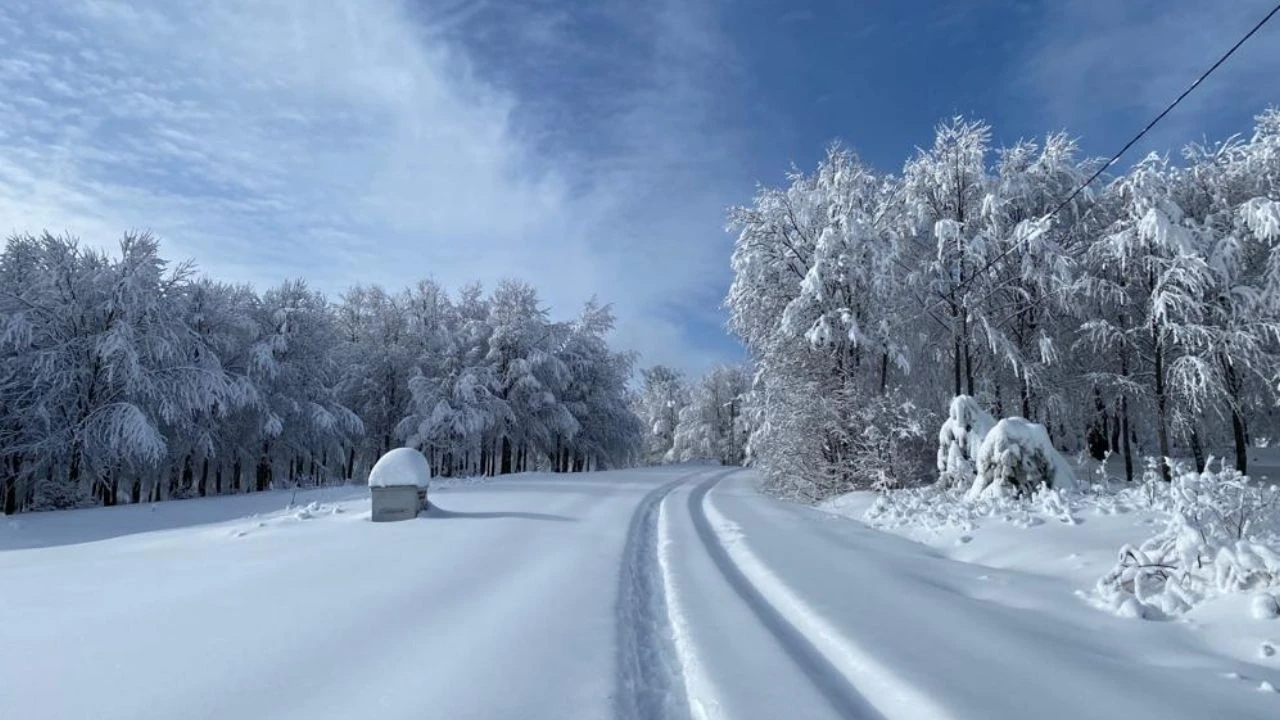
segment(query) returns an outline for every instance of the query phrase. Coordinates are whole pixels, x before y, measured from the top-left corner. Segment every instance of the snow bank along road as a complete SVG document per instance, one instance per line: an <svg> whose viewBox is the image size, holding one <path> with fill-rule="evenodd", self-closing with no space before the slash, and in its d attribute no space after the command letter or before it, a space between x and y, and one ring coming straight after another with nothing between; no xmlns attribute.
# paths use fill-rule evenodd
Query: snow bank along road
<svg viewBox="0 0 1280 720"><path fill-rule="evenodd" d="M760 497L749 473L684 467L567 476L527 475L433 492L432 517L398 523L368 523L367 494L348 488L300 494L300 507L284 510L287 493L27 516L0 524L0 716L7 718L770 718L1280 718L1280 696L1244 692L1197 664L1194 648L1142 640L1145 624L1108 617L1082 606L1058 613L1017 592L1000 592L1000 577L850 521Z"/></svg>

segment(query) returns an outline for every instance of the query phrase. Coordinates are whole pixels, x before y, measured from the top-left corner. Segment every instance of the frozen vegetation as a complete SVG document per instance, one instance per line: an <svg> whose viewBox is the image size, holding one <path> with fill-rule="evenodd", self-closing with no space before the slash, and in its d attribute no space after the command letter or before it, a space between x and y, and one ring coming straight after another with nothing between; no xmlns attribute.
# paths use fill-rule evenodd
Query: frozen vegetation
<svg viewBox="0 0 1280 720"><path fill-rule="evenodd" d="M1082 156L1068 133L995 147L989 125L963 117L941 123L934 137L895 173L869 166L847 147L835 144L813 171L793 170L780 187L762 187L752 202L729 212L736 233L729 304L731 323L755 361L755 376L744 406L749 430L748 457L766 473L771 491L810 502L858 488L908 486L939 479L968 488L979 474L980 438L1000 419L1017 417L1035 425L1000 435L1004 460L1031 447L1068 484L1056 454L1116 458L1124 481L1138 483L1148 456L1160 459L1156 471L1168 483L1175 472L1170 458L1184 458L1200 471L1212 453L1247 475L1250 439L1277 436L1280 323L1280 109L1260 113L1251 134L1186 148L1177 159L1159 153L1110 169L1084 191L1075 192L1101 165ZM1033 470L1027 486L1049 478L1048 470Z"/></svg>
<svg viewBox="0 0 1280 720"><path fill-rule="evenodd" d="M611 349L612 309L592 299L573 318L553 318L531 285L513 280L450 292L428 280L399 292L363 285L330 299L297 280L261 291L208 279L162 260L154 237L129 233L112 254L52 234L12 236L0 254L0 502L8 518L0 529L0 697L15 717L345 717L1014 718L1128 718L1277 717L1280 657L1280 466L1267 440L1280 431L1280 109L1260 113L1250 135L1140 159L1083 186L1099 167L1064 133L995 148L989 125L953 118L894 174L835 144L812 172L797 170L728 215L735 236L727 311L751 362L713 367L698 379ZM359 483L431 485L443 501L419 520L374 528ZM137 668L183 669L156 682Z"/></svg>

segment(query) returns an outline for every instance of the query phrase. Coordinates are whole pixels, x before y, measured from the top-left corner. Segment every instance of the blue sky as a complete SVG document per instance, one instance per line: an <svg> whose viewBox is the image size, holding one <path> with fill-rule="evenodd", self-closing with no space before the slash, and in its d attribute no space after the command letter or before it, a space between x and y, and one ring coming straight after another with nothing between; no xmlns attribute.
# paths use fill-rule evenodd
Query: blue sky
<svg viewBox="0 0 1280 720"><path fill-rule="evenodd" d="M106 247L126 228L152 228L173 258L193 258L213 276L265 285L301 275L332 294L356 282L401 286L431 276L450 286L515 276L534 282L556 314L567 315L593 293L616 305L619 345L692 372L741 353L722 328L731 238L722 231L725 206L748 201L758 183L778 183L791 162L809 168L836 137L885 170L896 171L941 119L958 113L988 119L1002 143L1063 128L1078 136L1089 154L1109 154L1268 10L1269 0L1057 0L783 2L774 0L478 0L64 0L11 0L0 8L0 228L67 231ZM1280 99L1280 27L1270 25L1172 115L1138 152L1249 130L1251 116Z"/></svg>

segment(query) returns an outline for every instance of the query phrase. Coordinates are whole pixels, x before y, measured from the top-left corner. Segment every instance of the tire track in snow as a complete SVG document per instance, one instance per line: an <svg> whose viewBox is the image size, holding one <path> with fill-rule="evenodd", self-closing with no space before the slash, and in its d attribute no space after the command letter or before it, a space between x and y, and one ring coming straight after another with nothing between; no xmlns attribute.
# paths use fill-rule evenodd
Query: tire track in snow
<svg viewBox="0 0 1280 720"><path fill-rule="evenodd" d="M662 501L672 490L695 476L689 475L663 485L645 495L632 516L623 553L616 611L618 633L616 691L617 716L625 720L683 720L691 717L683 675L667 605L658 545L658 521Z"/></svg>
<svg viewBox="0 0 1280 720"><path fill-rule="evenodd" d="M776 608L732 558L711 523L704 508L706 493L730 473L725 473L702 482L690 493L688 507L696 532L714 563L728 583L818 691L841 717L854 719L883 720L884 716L861 695L843 671L834 663L790 620Z"/></svg>
<svg viewBox="0 0 1280 720"><path fill-rule="evenodd" d="M657 537L658 545L658 560L677 659L682 673L683 683L692 720L721 720L725 718L718 690L707 674L692 640L692 624L682 608L681 587L674 571L673 555L675 544L672 538L672 519L668 501L674 502L674 496L668 493L659 504ZM720 478L728 475L730 471L716 476Z"/></svg>

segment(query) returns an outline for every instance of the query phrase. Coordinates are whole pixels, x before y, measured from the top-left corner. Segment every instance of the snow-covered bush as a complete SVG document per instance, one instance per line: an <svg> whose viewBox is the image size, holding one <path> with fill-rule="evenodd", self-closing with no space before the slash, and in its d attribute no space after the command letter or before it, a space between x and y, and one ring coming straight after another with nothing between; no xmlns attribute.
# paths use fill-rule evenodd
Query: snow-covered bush
<svg viewBox="0 0 1280 720"><path fill-rule="evenodd" d="M995 419L980 406L975 399L967 395L958 395L951 401L947 420L943 424L938 435L937 468L939 476L939 484L945 487L964 487L972 483L976 475L976 459L983 440L996 424Z"/></svg>
<svg viewBox="0 0 1280 720"><path fill-rule="evenodd" d="M1005 493L988 493L971 499L965 489L934 484L926 487L899 489L880 495L864 515L863 520L871 526L888 529L910 527L934 531L949 529L974 530L985 520L995 520L1018 527L1027 528L1050 522L1076 524L1081 511L1111 512L1116 503L1116 498L1106 494L1094 494L1043 487L1021 496Z"/></svg>
<svg viewBox="0 0 1280 720"><path fill-rule="evenodd" d="M976 454L976 476L969 491L969 497L976 498L984 494L997 493L1010 488L1017 494L1027 494L1041 487L1073 489L1078 485L1072 467L1053 446L1044 426L1017 417L1001 419L985 436Z"/></svg>
<svg viewBox="0 0 1280 720"><path fill-rule="evenodd" d="M1116 566L1100 579L1095 590L1100 601L1117 611L1135 601L1142 604L1145 617L1179 614L1210 597L1226 594L1257 591L1280 587L1280 523L1276 512L1280 502L1280 490L1253 483L1233 469L1219 466L1217 470L1207 469L1203 473L1181 470L1169 488L1171 518L1164 530L1137 546L1127 545L1121 548Z"/></svg>
<svg viewBox="0 0 1280 720"><path fill-rule="evenodd" d="M851 449L850 456L853 460L853 481L855 486L868 488L880 492L919 484L929 476L931 449L922 410L914 404L895 395L880 395L854 408L851 425L854 430L848 440Z"/></svg>
<svg viewBox="0 0 1280 720"><path fill-rule="evenodd" d="M908 401L896 390L871 395L857 390L833 390L811 387L805 392L766 392L753 395L747 411L757 418L764 414L766 405L774 420L755 427L751 439L752 464L759 464L767 471L763 489L779 497L800 502L813 503L857 489L885 490L922 484L932 478L933 452L932 433L933 415ZM769 463L759 460L769 456Z"/></svg>
<svg viewBox="0 0 1280 720"><path fill-rule="evenodd" d="M1273 594L1264 592L1255 595L1251 602L1251 613L1255 619L1264 620L1277 619L1280 615L1280 598Z"/></svg>

